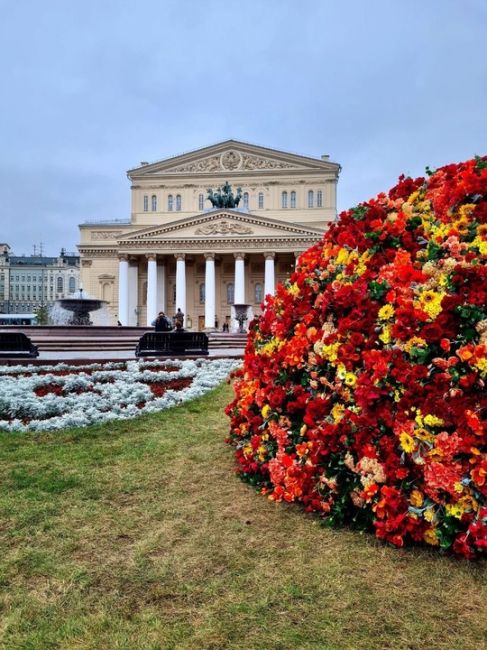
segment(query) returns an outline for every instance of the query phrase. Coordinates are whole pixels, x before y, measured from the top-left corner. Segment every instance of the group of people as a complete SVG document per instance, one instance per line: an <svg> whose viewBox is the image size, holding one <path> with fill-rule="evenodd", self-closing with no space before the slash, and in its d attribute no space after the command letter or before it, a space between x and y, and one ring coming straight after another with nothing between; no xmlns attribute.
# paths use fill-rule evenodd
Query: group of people
<svg viewBox="0 0 487 650"><path fill-rule="evenodd" d="M155 327L155 331L159 331L166 332L175 330L178 331L182 331L184 328L184 314L179 307L177 311L172 320L166 316L165 311L160 311L158 315L154 321L152 321L152 325Z"/></svg>

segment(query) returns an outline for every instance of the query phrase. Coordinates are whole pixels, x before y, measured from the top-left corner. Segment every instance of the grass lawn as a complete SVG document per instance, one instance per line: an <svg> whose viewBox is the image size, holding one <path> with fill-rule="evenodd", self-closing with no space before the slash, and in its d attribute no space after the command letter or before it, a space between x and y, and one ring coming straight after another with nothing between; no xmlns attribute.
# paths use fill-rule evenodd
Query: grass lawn
<svg viewBox="0 0 487 650"><path fill-rule="evenodd" d="M273 504L234 477L232 450L223 443L228 424L221 410L230 398L230 386L223 386L199 400L162 413L135 420L52 434L0 434L0 647L10 650L69 649L283 649L480 650L487 641L487 590L486 563L473 564L444 557L427 550L395 550L375 541L373 536L321 527L317 519L293 505Z"/></svg>

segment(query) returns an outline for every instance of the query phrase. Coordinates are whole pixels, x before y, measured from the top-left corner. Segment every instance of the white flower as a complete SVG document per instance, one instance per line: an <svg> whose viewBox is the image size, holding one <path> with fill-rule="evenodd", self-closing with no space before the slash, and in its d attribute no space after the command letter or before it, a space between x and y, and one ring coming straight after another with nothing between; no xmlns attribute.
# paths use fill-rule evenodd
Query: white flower
<svg viewBox="0 0 487 650"><path fill-rule="evenodd" d="M226 379L229 373L239 367L239 362L231 359L219 359L183 360L179 359L163 361L135 361L100 363L81 365L58 364L54 366L15 366L0 367L0 431L49 431L70 427L82 427L90 424L135 417L143 413L153 413L200 396ZM155 397L148 384L162 384L176 380L191 378L193 383L181 390L168 389L161 397ZM169 372L168 367L178 369ZM57 371L63 371L64 375L58 375Z"/></svg>

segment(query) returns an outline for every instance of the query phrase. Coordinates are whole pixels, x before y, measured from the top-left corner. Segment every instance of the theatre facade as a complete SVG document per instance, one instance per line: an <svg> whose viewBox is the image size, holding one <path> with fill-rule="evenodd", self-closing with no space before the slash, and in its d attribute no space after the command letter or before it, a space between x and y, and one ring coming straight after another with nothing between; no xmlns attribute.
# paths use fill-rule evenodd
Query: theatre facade
<svg viewBox="0 0 487 650"><path fill-rule="evenodd" d="M277 283L285 280L293 269L299 254L320 239L328 224L336 218L336 188L340 167L326 156L315 158L288 153L231 140L150 164L145 162L127 172L131 185L131 219L84 223L80 225L81 284L87 293L107 301L111 324L134 325L149 325L161 309L172 317L179 307L185 315L185 328L195 330L221 329L225 323L234 329L234 304L248 304L249 318L260 313L260 305L265 295L273 292ZM238 206L233 205L224 186L227 182L232 187L232 196L240 195ZM224 204L213 205L208 198L208 190Z"/></svg>

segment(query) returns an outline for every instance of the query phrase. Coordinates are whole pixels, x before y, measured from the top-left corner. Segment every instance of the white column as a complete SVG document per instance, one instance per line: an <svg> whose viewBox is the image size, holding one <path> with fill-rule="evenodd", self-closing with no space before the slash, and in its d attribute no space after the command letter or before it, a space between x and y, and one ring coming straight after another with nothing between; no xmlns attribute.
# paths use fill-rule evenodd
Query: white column
<svg viewBox="0 0 487 650"><path fill-rule="evenodd" d="M130 262L128 269L128 324L135 327L138 323L138 259L136 258Z"/></svg>
<svg viewBox="0 0 487 650"><path fill-rule="evenodd" d="M235 273L234 296L234 304L245 304L245 254L241 253L234 253L235 261Z"/></svg>
<svg viewBox="0 0 487 650"><path fill-rule="evenodd" d="M216 303L215 298L216 294L215 273L215 257L214 253L208 253L204 255L206 260L205 273L205 329L215 330L215 315Z"/></svg>
<svg viewBox="0 0 487 650"><path fill-rule="evenodd" d="M162 311L166 312L167 308L166 299L166 266L164 260L163 263L159 263L157 267L157 300L159 308L158 311Z"/></svg>
<svg viewBox="0 0 487 650"><path fill-rule="evenodd" d="M127 256L123 255L119 257L119 270L118 285L119 289L118 302L118 321L124 326L128 325L128 260Z"/></svg>
<svg viewBox="0 0 487 650"><path fill-rule="evenodd" d="M275 290L275 267L274 263L275 253L265 253L265 266L264 289L264 296L269 294L273 295Z"/></svg>
<svg viewBox="0 0 487 650"><path fill-rule="evenodd" d="M295 257L295 269L297 268L299 260L300 255L301 257L302 251L299 251L294 253Z"/></svg>
<svg viewBox="0 0 487 650"><path fill-rule="evenodd" d="M185 257L185 253L175 253L176 263L176 312L179 307L185 315L185 324L187 319L186 308L186 280Z"/></svg>
<svg viewBox="0 0 487 650"><path fill-rule="evenodd" d="M146 256L148 260L147 291L147 324L149 327L157 316L158 311L157 300L157 263L155 255L149 255Z"/></svg>

